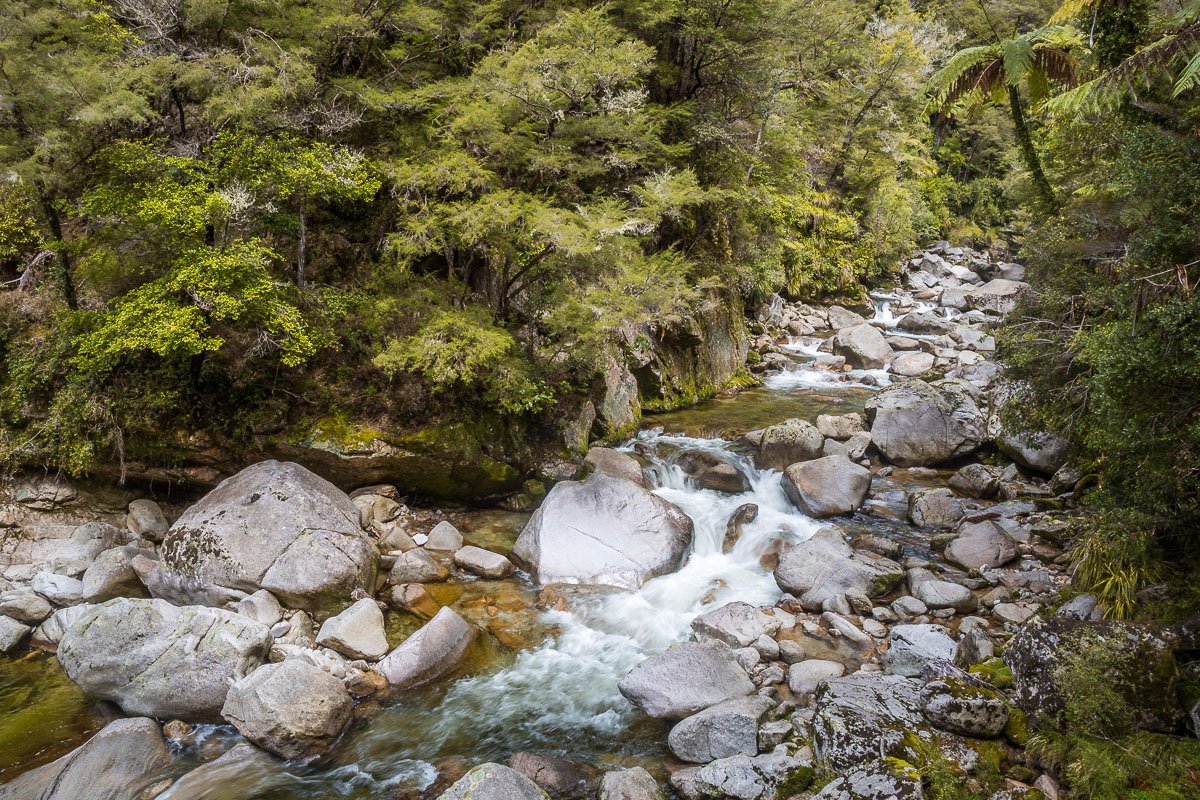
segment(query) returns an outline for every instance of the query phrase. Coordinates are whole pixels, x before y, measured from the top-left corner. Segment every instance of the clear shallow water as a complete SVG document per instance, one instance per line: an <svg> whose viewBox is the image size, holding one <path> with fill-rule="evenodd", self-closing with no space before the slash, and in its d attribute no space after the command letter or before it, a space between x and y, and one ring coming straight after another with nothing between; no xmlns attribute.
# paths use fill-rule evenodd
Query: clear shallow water
<svg viewBox="0 0 1200 800"><path fill-rule="evenodd" d="M693 550L681 570L649 581L636 592L585 586L544 593L521 578L430 587L438 603L454 606L483 633L456 677L381 705L371 700L359 707L361 718L332 753L311 764L276 762L263 766L237 766L213 774L203 787L189 787L189 800L264 800L341 797L375 800L432 794L439 771L451 777L484 760L503 761L520 750L569 757L603 767L650 763L665 755L666 724L639 714L617 691L617 682L640 660L690 636L693 618L735 600L761 605L774 604L780 593L768 567L781 542L808 539L821 525L799 513L785 497L776 471L755 469L732 437L792 417L813 418L820 413L847 413L860 408L872 392L852 375L814 381L803 374L816 352L814 339L793 342L796 367L759 388L683 411L651 417L636 443L658 494L680 506L695 522ZM23 705L36 719L53 712L68 722L58 726L35 725L42 742L14 752L0 746L0 771L8 761L27 769L37 753L60 755L100 727L79 691L58 671L58 694L28 697ZM733 496L694 488L674 463L681 453L699 448L735 464L749 478L750 490ZM451 515L470 542L506 553L527 517L502 511ZM182 748L179 771L218 755L238 740L229 728L204 727ZM721 550L728 518L738 506L753 501L761 509L729 554ZM903 537L903 524L884 501L879 516L856 517L847 527ZM398 643L423 622L413 614L388 614L389 642ZM837 642L805 642L811 652L842 656ZM12 685L23 687L39 678L19 673ZM0 716L0 744L11 725ZM53 672L53 658L37 656ZM897 475L897 491L908 478ZM905 543L919 553L919 542Z"/></svg>

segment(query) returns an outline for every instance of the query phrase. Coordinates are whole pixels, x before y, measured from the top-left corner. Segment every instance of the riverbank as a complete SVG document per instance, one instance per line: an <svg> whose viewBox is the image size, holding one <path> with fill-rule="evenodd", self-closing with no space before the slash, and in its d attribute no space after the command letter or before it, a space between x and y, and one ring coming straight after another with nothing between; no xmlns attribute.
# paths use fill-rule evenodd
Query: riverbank
<svg viewBox="0 0 1200 800"><path fill-rule="evenodd" d="M21 723L22 755L0 766L0 798L38 796L39 786L88 786L93 796L174 798L461 797L482 785L504 797L653 798L667 790L685 798L920 798L946 780L995 797L1058 796L1054 768L1026 750L1029 717L1054 719L1066 701L1056 666L1095 632L1132 643L1154 691L1130 698L1150 730L1179 730L1187 715L1173 700L1189 630L1143 632L1103 623L1093 597L1066 598L1075 475L1066 442L1012 431L1000 409L1012 394L992 360L995 329L1028 291L1017 266L941 242L910 261L896 290L875 294L873 308L813 307L773 299L749 323L753 365L763 386L648 420L646 429L616 448L591 448L573 480L556 483L533 514L410 508L393 486L361 487L348 495L295 464L265 462L243 471L193 505L95 497L59 480L42 479L15 486L4 523L2 614L7 617L7 705L39 708L63 726Z"/></svg>

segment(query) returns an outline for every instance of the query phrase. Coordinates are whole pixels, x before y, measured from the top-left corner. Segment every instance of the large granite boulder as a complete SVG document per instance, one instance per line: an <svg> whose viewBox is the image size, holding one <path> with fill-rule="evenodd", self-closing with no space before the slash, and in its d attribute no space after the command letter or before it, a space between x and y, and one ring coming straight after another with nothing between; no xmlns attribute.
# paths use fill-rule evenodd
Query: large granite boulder
<svg viewBox="0 0 1200 800"><path fill-rule="evenodd" d="M872 441L889 462L905 467L932 465L972 453L987 440L986 421L970 392L962 383L946 380L931 384L920 380L909 380L884 389L867 402L866 411L870 421Z"/></svg>
<svg viewBox="0 0 1200 800"><path fill-rule="evenodd" d="M508 766L529 778L555 800L595 800L600 781L600 772L586 763L524 751L514 754L509 759Z"/></svg>
<svg viewBox="0 0 1200 800"><path fill-rule="evenodd" d="M693 619L691 626L699 641L712 640L721 641L733 648L747 647L753 645L760 637L774 635L780 628L780 623L777 618L745 602L735 601Z"/></svg>
<svg viewBox="0 0 1200 800"><path fill-rule="evenodd" d="M995 738L1003 732L1009 720L1009 709L1007 700L993 689L971 680L950 676L942 676L929 681L923 690L924 712L927 719L937 728L967 737L980 738Z"/></svg>
<svg viewBox="0 0 1200 800"><path fill-rule="evenodd" d="M621 694L652 717L670 719L681 719L728 699L751 694L755 687L730 648L721 642L689 643L675 644L664 652L650 657L633 668L618 684Z"/></svg>
<svg viewBox="0 0 1200 800"><path fill-rule="evenodd" d="M824 786L819 793L813 796L811 800L925 800L925 796L919 776L910 771L882 762L840 776Z"/></svg>
<svg viewBox="0 0 1200 800"><path fill-rule="evenodd" d="M728 800L772 800L780 795L780 789L798 771L807 779L811 779L811 770L805 763L782 752L774 752L755 756L738 755L714 761L700 768L695 777L695 792L699 797Z"/></svg>
<svg viewBox="0 0 1200 800"><path fill-rule="evenodd" d="M821 529L808 540L785 550L773 574L780 588L798 597L804 608L813 611L832 611L836 613L850 613L851 608L846 596L853 593L874 597L885 595L904 578L903 568L894 561L871 553L855 551L837 528L827 527Z"/></svg>
<svg viewBox="0 0 1200 800"><path fill-rule="evenodd" d="M871 480L870 471L843 455L833 455L792 465L785 470L781 480L786 495L808 516L818 518L850 515L860 508L865 501L870 488Z"/></svg>
<svg viewBox="0 0 1200 800"><path fill-rule="evenodd" d="M326 620L321 627L315 640L318 645L329 648L351 659L379 660L388 652L384 616L377 603L372 598L363 598L339 614Z"/></svg>
<svg viewBox="0 0 1200 800"><path fill-rule="evenodd" d="M1017 558L1018 554L1014 541L1002 525L994 520L985 520L980 522L965 525L960 528L957 535L947 546L944 554L947 561L970 570L977 570L987 566L993 568L1001 567Z"/></svg>
<svg viewBox="0 0 1200 800"><path fill-rule="evenodd" d="M0 788L0 800L129 800L136 797L163 778L172 759L158 725L152 718L115 719L85 743L61 758L23 774Z"/></svg>
<svg viewBox="0 0 1200 800"><path fill-rule="evenodd" d="M343 682L320 668L301 660L291 659L261 667L235 683L229 690L221 715L246 738L266 750L288 759L308 758L326 752L336 741L351 721L353 702Z"/></svg>
<svg viewBox="0 0 1200 800"><path fill-rule="evenodd" d="M832 347L834 353L844 357L849 365L863 369L882 369L892 357L892 349L888 344L883 334L875 327L866 323L839 330L833 338Z"/></svg>
<svg viewBox="0 0 1200 800"><path fill-rule="evenodd" d="M970 309L1001 315L1007 315L1015 309L1018 303L1033 296L1035 292L1027 282L996 278L966 293L965 302Z"/></svg>
<svg viewBox="0 0 1200 800"><path fill-rule="evenodd" d="M436 800L549 800L549 796L531 779L509 767L494 763L485 763L471 769L439 796Z"/></svg>
<svg viewBox="0 0 1200 800"><path fill-rule="evenodd" d="M307 610L325 616L347 605L356 589L373 592L379 551L360 526L360 512L351 499L333 485L298 464L264 460L227 479L189 509L170 528L160 549L161 561L146 579L152 595L180 604L224 605L264 587L289 607Z"/></svg>
<svg viewBox="0 0 1200 800"><path fill-rule="evenodd" d="M997 446L1018 464L1027 469L1045 476L1051 476L1066 464L1071 450L1070 442L1062 438L1046 432L1025 433L1004 431L996 439Z"/></svg>
<svg viewBox="0 0 1200 800"><path fill-rule="evenodd" d="M442 607L431 620L394 649L376 665L376 670L385 677L392 689L406 689L432 682L453 670L461 662L475 636L474 628L456 612L448 607Z"/></svg>
<svg viewBox="0 0 1200 800"><path fill-rule="evenodd" d="M522 531L512 551L512 558L543 584L560 583L609 585L624 588L636 588L650 578L678 569L692 541L693 522L680 508L630 481L596 472L583 482L567 481L556 484Z"/></svg>
<svg viewBox="0 0 1200 800"><path fill-rule="evenodd" d="M597 795L597 800L665 800L665 794L647 770L641 766L628 769L606 772L601 780Z"/></svg>
<svg viewBox="0 0 1200 800"><path fill-rule="evenodd" d="M824 437L814 425L802 419L789 419L783 422L768 427L757 433L747 435L758 447L753 459L760 469L775 469L781 471L793 464L821 457L823 451Z"/></svg>
<svg viewBox="0 0 1200 800"><path fill-rule="evenodd" d="M949 634L948 629L936 624L902 624L893 626L888 635L889 648L886 657L887 668L894 674L909 677L919 676L926 664L935 659L953 661L956 649L956 644Z"/></svg>
<svg viewBox="0 0 1200 800"><path fill-rule="evenodd" d="M1047 618L1037 618L1022 626L1004 650L1003 661L1012 670L1017 704L1030 715L1054 721L1064 713L1073 696L1078 697L1096 689L1116 693L1115 703L1126 707L1131 715L1126 724L1135 729L1169 732L1177 727L1184 715L1177 698L1178 670L1174 656L1179 642L1171 633L1146 626L1120 622L1083 620L1057 615Z"/></svg>
<svg viewBox="0 0 1200 800"><path fill-rule="evenodd" d="M179 607L162 600L120 598L92 607L68 628L59 643L58 658L68 675L92 698L114 702L127 714L199 722L219 722L230 684L263 664L272 641L268 626L228 611L198 606Z"/></svg>

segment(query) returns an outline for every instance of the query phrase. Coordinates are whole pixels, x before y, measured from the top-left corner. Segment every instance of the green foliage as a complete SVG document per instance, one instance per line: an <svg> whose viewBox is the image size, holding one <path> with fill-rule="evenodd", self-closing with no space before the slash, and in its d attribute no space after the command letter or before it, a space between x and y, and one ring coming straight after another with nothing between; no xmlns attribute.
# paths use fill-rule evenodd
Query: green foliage
<svg viewBox="0 0 1200 800"><path fill-rule="evenodd" d="M1030 739L1028 749L1035 757L1052 766L1068 780L1077 796L1091 800L1126 800L1132 798L1163 800L1183 800L1194 797L1200 788L1200 740L1158 734L1142 733L1111 739L1079 733L1065 733L1043 729Z"/></svg>
<svg viewBox="0 0 1200 800"><path fill-rule="evenodd" d="M1094 515L1086 532L1073 544L1071 553L1075 566L1074 583L1084 591L1093 593L1104 607L1106 617L1114 619L1129 619L1135 611L1137 592L1160 577L1160 556L1154 534L1154 521L1131 510L1112 510Z"/></svg>
<svg viewBox="0 0 1200 800"><path fill-rule="evenodd" d="M972 674L976 674L987 683L1000 689L1005 689L1012 685L1013 679L1013 674L1006 664L999 658L992 658L968 668Z"/></svg>
<svg viewBox="0 0 1200 800"><path fill-rule="evenodd" d="M1129 646L1129 642L1121 637L1106 637L1084 633L1053 667L1053 680L1062 692L1064 705L1063 718L1068 729L1085 731L1098 737L1116 737L1129 733L1134 725L1135 711L1126 694L1129 690L1115 676L1137 674L1139 658L1137 649Z"/></svg>

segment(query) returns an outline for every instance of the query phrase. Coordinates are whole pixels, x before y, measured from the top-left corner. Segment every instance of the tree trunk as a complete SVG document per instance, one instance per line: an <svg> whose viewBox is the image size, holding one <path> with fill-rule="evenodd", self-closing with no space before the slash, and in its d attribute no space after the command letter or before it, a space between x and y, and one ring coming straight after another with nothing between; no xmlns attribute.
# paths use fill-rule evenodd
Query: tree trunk
<svg viewBox="0 0 1200 800"><path fill-rule="evenodd" d="M1058 210L1058 204L1051 186L1044 172L1030 133L1023 111L1018 87L1009 85L1010 108L1019 145L1027 168L1030 172L1044 210L1050 214Z"/></svg>
<svg viewBox="0 0 1200 800"><path fill-rule="evenodd" d="M78 303L72 263L67 251L62 229L60 217L52 199L44 186L39 180L38 191L39 200L50 231L57 244L55 251L58 271L64 299L69 309L74 310L78 309Z"/></svg>
<svg viewBox="0 0 1200 800"><path fill-rule="evenodd" d="M306 246L306 194L301 192L299 202L299 235L297 265L297 286L301 288L305 288Z"/></svg>

